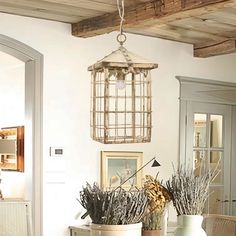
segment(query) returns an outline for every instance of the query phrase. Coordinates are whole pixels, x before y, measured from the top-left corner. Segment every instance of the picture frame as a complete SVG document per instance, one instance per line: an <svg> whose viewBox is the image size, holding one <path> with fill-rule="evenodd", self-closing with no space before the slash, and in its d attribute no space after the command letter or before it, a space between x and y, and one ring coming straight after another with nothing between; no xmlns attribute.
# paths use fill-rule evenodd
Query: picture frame
<svg viewBox="0 0 236 236"><path fill-rule="evenodd" d="M115 189L117 187L135 173L136 171L142 167L143 161L143 152L121 151L101 151L101 185L102 189L107 190ZM139 171L135 176L122 185L122 188L130 190L131 186L141 187L142 183L142 171Z"/></svg>
<svg viewBox="0 0 236 236"><path fill-rule="evenodd" d="M0 129L0 169L4 170L5 171L13 171L24 172L24 126L16 126L14 127L5 127Z"/></svg>

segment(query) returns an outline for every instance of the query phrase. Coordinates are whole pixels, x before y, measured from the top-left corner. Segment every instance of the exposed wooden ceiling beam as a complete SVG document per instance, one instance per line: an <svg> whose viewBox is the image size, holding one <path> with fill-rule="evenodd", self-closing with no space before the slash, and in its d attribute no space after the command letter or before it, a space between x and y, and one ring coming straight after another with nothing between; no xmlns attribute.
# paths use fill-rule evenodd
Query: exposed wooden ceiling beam
<svg viewBox="0 0 236 236"><path fill-rule="evenodd" d="M139 4L134 7L127 7L125 10L125 24L124 28L134 28L139 27L149 21L156 24L161 23L160 24L173 22L180 19L183 19L194 16L198 16L228 7L236 6L236 0L194 0L196 1L188 0L174 0L154 0L147 3L143 3ZM77 23L72 24L72 35L80 37L89 37L110 32L113 31L118 30L120 21L119 16L117 11L113 13L105 14L100 16L87 19L81 21Z"/></svg>
<svg viewBox="0 0 236 236"><path fill-rule="evenodd" d="M194 56L197 57L205 58L208 57L220 55L231 53L235 53L236 51L236 40L229 40L221 42L220 42L209 45L203 46L194 46Z"/></svg>

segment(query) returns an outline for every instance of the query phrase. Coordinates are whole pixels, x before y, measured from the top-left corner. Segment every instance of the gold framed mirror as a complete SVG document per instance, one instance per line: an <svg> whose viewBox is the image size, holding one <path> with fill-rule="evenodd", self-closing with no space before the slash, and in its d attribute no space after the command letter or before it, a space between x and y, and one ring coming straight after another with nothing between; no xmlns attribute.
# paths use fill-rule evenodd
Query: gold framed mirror
<svg viewBox="0 0 236 236"><path fill-rule="evenodd" d="M24 126L17 126L15 127L9 127L1 128L0 131L0 169L4 170L15 171L24 172Z"/></svg>

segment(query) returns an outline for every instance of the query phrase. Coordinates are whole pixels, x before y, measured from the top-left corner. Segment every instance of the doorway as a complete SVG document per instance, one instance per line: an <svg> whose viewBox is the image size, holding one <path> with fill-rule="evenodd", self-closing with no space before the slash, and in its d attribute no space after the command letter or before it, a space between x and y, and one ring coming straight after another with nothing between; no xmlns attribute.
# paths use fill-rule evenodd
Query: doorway
<svg viewBox="0 0 236 236"><path fill-rule="evenodd" d="M233 182L236 173L233 169L233 163L235 163L235 135L236 131L234 123L236 122L234 114L236 109L236 96L229 96L229 93L236 94L236 84L192 78L178 77L180 84L180 90L181 94L180 101L180 163L192 167L198 175L202 169L208 170L212 170L216 169L220 170L217 176L211 184L210 189L210 194L205 211L206 213L215 214L233 215L236 213L234 209L234 201L235 191Z"/></svg>
<svg viewBox="0 0 236 236"><path fill-rule="evenodd" d="M28 166L24 166L30 171L27 171L27 179L30 187L26 195L32 204L32 219L34 236L43 236L42 229L42 102L43 68L43 55L32 48L16 40L0 34L0 51L1 51L15 57L25 63L25 148L25 157Z"/></svg>
<svg viewBox="0 0 236 236"><path fill-rule="evenodd" d="M25 82L25 63L8 54L4 53L0 51L0 105L1 109L0 122L0 177L4 180L0 184L0 190L4 198L26 199L24 195L25 193L25 187L26 183L24 165L24 123L25 109L24 105L25 101L24 97L25 91L24 92Z"/></svg>

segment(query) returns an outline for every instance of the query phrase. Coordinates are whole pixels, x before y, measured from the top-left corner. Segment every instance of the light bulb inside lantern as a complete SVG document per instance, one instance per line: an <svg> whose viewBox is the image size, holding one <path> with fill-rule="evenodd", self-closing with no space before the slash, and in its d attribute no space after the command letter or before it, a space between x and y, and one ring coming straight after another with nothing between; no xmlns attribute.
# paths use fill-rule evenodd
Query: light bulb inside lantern
<svg viewBox="0 0 236 236"><path fill-rule="evenodd" d="M120 90L124 89L126 85L125 84L125 73L121 70L117 72L116 77L117 81L116 79L116 88Z"/></svg>
<svg viewBox="0 0 236 236"><path fill-rule="evenodd" d="M125 84L125 80L117 80L116 83L116 88L120 90L123 90L124 89L126 85Z"/></svg>

